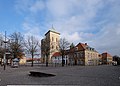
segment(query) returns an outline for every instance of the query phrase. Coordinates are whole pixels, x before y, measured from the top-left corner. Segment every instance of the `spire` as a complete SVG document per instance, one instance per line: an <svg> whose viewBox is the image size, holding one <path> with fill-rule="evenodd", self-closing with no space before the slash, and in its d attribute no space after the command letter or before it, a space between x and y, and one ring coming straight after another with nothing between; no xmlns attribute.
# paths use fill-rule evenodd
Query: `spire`
<svg viewBox="0 0 120 86"><path fill-rule="evenodd" d="M52 29L54 29L53 24L52 25Z"/></svg>
<svg viewBox="0 0 120 86"><path fill-rule="evenodd" d="M55 31L55 29L52 23L52 27L51 30Z"/></svg>

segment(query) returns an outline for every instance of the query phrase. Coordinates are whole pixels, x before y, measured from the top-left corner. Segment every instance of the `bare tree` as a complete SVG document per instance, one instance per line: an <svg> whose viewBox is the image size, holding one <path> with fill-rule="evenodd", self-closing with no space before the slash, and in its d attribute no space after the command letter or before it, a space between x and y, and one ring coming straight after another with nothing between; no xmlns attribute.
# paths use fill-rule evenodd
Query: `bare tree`
<svg viewBox="0 0 120 86"><path fill-rule="evenodd" d="M35 37L31 36L27 36L29 37L26 39L24 44L29 54L30 53L32 57L32 62L31 66L33 67L33 59L35 55L35 54L38 50L38 47L41 47L39 46L39 42ZM40 52L40 51L39 50L39 52Z"/></svg>
<svg viewBox="0 0 120 86"><path fill-rule="evenodd" d="M51 42L46 39L43 39L41 42L41 55L42 53L43 57L46 57L46 67L48 67L48 59L49 61L48 55L49 57L51 50L50 52L51 48L51 47L49 43Z"/></svg>
<svg viewBox="0 0 120 86"><path fill-rule="evenodd" d="M9 48L10 51L13 56L13 58L22 58L23 54L23 42L24 38L22 34L19 32L14 32L14 33L10 35L10 39Z"/></svg>
<svg viewBox="0 0 120 86"><path fill-rule="evenodd" d="M70 46L70 44L65 38L61 38L60 40L59 47L62 57L62 66L64 66L64 58L66 51Z"/></svg>

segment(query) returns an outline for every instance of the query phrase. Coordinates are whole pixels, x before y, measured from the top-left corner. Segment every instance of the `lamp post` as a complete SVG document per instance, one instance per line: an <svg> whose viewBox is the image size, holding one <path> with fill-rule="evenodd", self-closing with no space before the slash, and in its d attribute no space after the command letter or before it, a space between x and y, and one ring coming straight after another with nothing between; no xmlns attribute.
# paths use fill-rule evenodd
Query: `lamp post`
<svg viewBox="0 0 120 86"><path fill-rule="evenodd" d="M3 58L4 64L4 71L6 68L6 42L7 44L6 37L6 30L5 32L5 41L3 41L5 44L5 48L4 59Z"/></svg>

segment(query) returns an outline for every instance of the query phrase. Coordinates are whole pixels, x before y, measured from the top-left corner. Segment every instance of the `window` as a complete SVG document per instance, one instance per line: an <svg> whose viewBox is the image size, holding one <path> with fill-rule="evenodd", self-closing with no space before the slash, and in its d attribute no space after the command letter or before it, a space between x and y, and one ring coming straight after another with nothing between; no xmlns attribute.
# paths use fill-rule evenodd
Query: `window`
<svg viewBox="0 0 120 86"><path fill-rule="evenodd" d="M78 50L78 47L76 47L76 50Z"/></svg>
<svg viewBox="0 0 120 86"><path fill-rule="evenodd" d="M54 48L53 44L52 46L52 50Z"/></svg>
<svg viewBox="0 0 120 86"><path fill-rule="evenodd" d="M56 46L56 50L58 50L58 46Z"/></svg>
<svg viewBox="0 0 120 86"><path fill-rule="evenodd" d="M56 39L56 43L58 41L57 37Z"/></svg>
<svg viewBox="0 0 120 86"><path fill-rule="evenodd" d="M84 54L80 53L80 57L83 57L83 55Z"/></svg>
<svg viewBox="0 0 120 86"><path fill-rule="evenodd" d="M52 41L54 41L54 38L52 36Z"/></svg>
<svg viewBox="0 0 120 86"><path fill-rule="evenodd" d="M88 59L89 57L89 52L88 54Z"/></svg>

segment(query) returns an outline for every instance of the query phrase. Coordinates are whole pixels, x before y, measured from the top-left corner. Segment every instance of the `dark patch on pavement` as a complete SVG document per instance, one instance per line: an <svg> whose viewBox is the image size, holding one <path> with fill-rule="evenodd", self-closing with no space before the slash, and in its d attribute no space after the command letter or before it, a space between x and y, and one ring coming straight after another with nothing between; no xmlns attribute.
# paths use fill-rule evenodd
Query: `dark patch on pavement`
<svg viewBox="0 0 120 86"><path fill-rule="evenodd" d="M40 77L52 77L57 75L45 73L36 71L30 71L30 72L29 76Z"/></svg>

